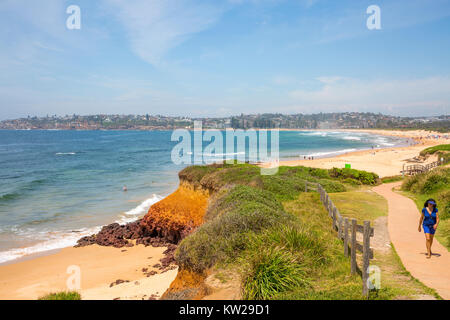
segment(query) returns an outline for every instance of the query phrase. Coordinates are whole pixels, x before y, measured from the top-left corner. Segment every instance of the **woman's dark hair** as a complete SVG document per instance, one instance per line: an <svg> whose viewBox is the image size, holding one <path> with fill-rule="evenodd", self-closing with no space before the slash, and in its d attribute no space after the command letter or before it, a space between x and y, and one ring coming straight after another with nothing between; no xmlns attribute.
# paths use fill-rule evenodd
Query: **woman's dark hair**
<svg viewBox="0 0 450 320"><path fill-rule="evenodd" d="M434 210L437 206L436 201L433 199L431 198L427 200L426 201L424 204L424 208L428 207L428 203L430 202L434 202L435 204L433 206Z"/></svg>

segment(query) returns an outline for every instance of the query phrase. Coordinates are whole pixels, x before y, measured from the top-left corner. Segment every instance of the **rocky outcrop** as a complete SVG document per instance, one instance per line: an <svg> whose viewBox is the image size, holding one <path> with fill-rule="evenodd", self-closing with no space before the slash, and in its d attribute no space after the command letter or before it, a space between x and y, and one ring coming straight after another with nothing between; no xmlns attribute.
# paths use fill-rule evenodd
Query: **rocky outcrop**
<svg viewBox="0 0 450 320"><path fill-rule="evenodd" d="M153 266L163 272L169 271L174 268L175 261L174 254L178 243L203 223L208 204L210 191L192 183L182 180L178 189L167 197L151 206L147 214L140 220L124 225L114 223L103 227L99 233L79 239L76 248L95 244L103 246L112 246L118 248L141 244L146 246L161 247L167 247L159 264ZM185 270L181 270L163 299L199 299L208 294L208 289L204 284L205 275L195 273ZM157 274L155 270L142 269L143 273L148 277ZM110 285L114 286L124 280L118 280Z"/></svg>
<svg viewBox="0 0 450 320"><path fill-rule="evenodd" d="M203 223L203 219L206 211L209 196L209 192L201 189L196 189L188 183L185 182L180 184L179 188L173 193L167 197L153 205L143 219L124 225L114 223L103 227L99 233L89 236L81 238L77 243L76 247L80 247L95 244L103 246L111 246L119 248L133 245L134 239L136 244L142 244L146 246L166 246L177 243Z"/></svg>
<svg viewBox="0 0 450 320"><path fill-rule="evenodd" d="M141 224L143 233L155 237L163 238L172 243L177 243L203 223L203 219L206 211L209 193L201 189L196 189L188 183L181 183L178 189L173 193L164 199L152 206L147 214L142 220Z"/></svg>
<svg viewBox="0 0 450 320"><path fill-rule="evenodd" d="M138 221L126 224L127 225L119 225L118 223L114 223L103 227L100 232L94 235L84 237L78 240L76 247L81 247L89 245L95 244L103 246L112 246L118 248L126 246L132 246L133 244L127 240L141 239L146 236L142 233L141 220Z"/></svg>

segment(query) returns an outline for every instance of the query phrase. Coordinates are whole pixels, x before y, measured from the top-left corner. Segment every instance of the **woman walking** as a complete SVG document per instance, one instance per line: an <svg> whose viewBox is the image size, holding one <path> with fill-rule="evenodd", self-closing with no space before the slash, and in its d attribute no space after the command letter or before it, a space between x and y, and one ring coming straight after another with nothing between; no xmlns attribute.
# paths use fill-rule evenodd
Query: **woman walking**
<svg viewBox="0 0 450 320"><path fill-rule="evenodd" d="M423 207L418 229L421 233L421 226L423 226L424 233L426 238L427 258L431 258L431 248L433 241L434 235L439 223L439 217L438 212L437 205L434 199L428 199L424 204L424 209Z"/></svg>

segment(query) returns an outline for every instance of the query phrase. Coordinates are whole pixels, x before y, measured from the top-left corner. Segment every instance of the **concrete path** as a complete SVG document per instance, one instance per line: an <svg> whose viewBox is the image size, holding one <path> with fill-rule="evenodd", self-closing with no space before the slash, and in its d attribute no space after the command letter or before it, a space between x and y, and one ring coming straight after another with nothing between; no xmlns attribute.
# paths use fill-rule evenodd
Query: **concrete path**
<svg viewBox="0 0 450 320"><path fill-rule="evenodd" d="M392 191L392 188L400 186L401 182L394 182L396 183L383 184L372 189L383 197L388 201L388 229L391 240L405 268L416 278L429 287L435 289L442 298L450 300L450 252L434 238L432 249L433 254L431 259L426 259L426 254L425 237L423 231L419 233L418 229L420 214L415 203L410 199L397 193Z"/></svg>

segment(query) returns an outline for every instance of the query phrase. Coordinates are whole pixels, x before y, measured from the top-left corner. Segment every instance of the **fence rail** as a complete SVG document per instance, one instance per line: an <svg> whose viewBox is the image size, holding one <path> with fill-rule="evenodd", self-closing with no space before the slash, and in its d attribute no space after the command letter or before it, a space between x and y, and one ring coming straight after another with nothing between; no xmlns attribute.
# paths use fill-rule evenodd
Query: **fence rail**
<svg viewBox="0 0 450 320"><path fill-rule="evenodd" d="M419 164L409 165L404 168L401 173L404 174L409 175L413 175L429 171L430 170L437 167L441 164L441 161L435 161L428 164L424 165Z"/></svg>
<svg viewBox="0 0 450 320"><path fill-rule="evenodd" d="M351 257L351 273L353 274L360 270L362 278L362 291L364 296L368 297L369 292L368 275L370 261L374 256L373 250L370 246L370 238L374 236L374 230L370 225L370 221L364 221L364 225L358 225L356 219L350 219L342 216L330 197L323 187L317 183L305 182L305 193L309 190L313 190L319 193L321 201L327 210L329 215L332 220L332 226L338 233L339 239L343 240L344 250L344 254ZM362 269L358 268L356 256L357 251L362 253ZM362 233L363 240L362 244L357 241L357 233Z"/></svg>

